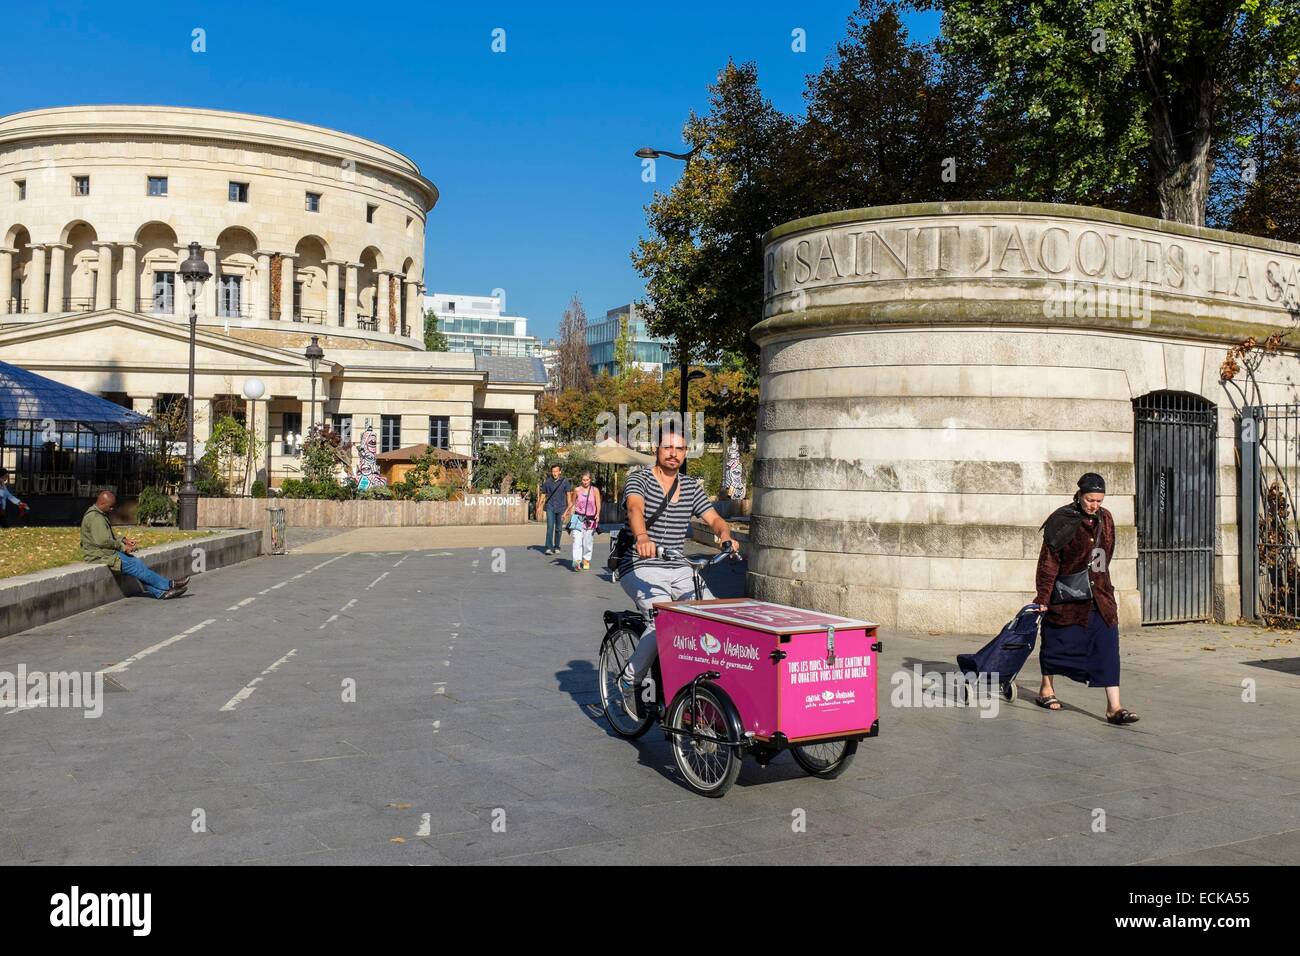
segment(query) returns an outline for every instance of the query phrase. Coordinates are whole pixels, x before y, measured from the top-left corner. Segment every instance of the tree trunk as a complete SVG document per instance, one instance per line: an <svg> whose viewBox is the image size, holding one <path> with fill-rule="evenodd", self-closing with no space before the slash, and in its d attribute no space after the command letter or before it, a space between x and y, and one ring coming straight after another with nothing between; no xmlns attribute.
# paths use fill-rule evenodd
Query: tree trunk
<svg viewBox="0 0 1300 956"><path fill-rule="evenodd" d="M1204 226L1211 170L1210 154L1215 103L1215 79L1221 48L1207 47L1169 62L1158 34L1139 35L1138 46L1146 89L1149 96L1148 119L1151 135L1150 151L1162 218L1198 226ZM1202 14L1207 24L1214 23L1221 27L1220 34L1231 29L1233 3L1219 0L1216 10L1206 10Z"/></svg>

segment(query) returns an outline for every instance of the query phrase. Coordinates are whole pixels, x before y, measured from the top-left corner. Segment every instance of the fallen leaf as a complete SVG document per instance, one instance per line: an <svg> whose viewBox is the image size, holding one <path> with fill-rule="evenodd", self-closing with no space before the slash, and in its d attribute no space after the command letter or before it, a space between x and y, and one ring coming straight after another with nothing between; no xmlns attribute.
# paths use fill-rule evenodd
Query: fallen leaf
<svg viewBox="0 0 1300 956"><path fill-rule="evenodd" d="M399 844L404 844L407 840L403 837L398 837L390 838L390 843Z"/></svg>
<svg viewBox="0 0 1300 956"><path fill-rule="evenodd" d="M409 803L391 803L385 806L388 808L401 809L410 809L413 805Z"/></svg>

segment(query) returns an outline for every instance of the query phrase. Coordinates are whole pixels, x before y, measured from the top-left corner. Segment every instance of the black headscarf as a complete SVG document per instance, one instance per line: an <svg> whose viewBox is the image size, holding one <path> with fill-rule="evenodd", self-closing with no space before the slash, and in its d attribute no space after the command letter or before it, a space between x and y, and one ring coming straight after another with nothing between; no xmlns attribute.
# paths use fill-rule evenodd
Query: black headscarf
<svg viewBox="0 0 1300 956"><path fill-rule="evenodd" d="M1080 501L1081 495L1092 492L1106 493L1104 479L1098 474L1090 472L1083 475L1077 482L1079 489L1071 503L1058 509L1051 514L1040 528L1044 533L1044 542L1054 551L1060 552L1072 539L1084 520L1092 521L1097 516L1089 515L1083 511Z"/></svg>

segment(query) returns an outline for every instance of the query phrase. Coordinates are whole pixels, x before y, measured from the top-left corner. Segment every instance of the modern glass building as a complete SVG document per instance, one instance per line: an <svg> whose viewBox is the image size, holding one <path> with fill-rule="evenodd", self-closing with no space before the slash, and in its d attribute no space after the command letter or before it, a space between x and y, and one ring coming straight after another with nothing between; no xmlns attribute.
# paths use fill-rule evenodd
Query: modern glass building
<svg viewBox="0 0 1300 956"><path fill-rule="evenodd" d="M626 319L632 341L632 360L641 367L661 375L665 367L672 365L671 343L667 340L654 337L648 333L645 320L638 313L634 304L629 304L608 311L604 320L588 325L586 339L588 345L589 365L594 374L617 374L615 356L616 342Z"/></svg>
<svg viewBox="0 0 1300 956"><path fill-rule="evenodd" d="M495 296L475 296L435 293L425 297L425 309L434 311L438 317L438 328L447 335L449 351L498 356L531 357L536 354L538 340L526 333L527 318L502 315L503 299Z"/></svg>

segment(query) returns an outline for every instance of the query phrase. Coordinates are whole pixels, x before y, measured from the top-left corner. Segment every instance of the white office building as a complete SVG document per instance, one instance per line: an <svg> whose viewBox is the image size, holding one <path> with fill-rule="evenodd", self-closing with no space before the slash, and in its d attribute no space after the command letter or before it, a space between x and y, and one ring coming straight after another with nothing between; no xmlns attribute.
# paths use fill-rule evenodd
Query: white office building
<svg viewBox="0 0 1300 956"><path fill-rule="evenodd" d="M438 318L438 329L446 334L450 352L467 352L479 355L530 357L535 355L539 343L537 338L527 335L527 318L503 315L503 297L462 295L435 292L424 297L425 309L434 311Z"/></svg>

